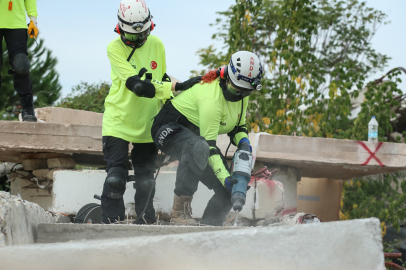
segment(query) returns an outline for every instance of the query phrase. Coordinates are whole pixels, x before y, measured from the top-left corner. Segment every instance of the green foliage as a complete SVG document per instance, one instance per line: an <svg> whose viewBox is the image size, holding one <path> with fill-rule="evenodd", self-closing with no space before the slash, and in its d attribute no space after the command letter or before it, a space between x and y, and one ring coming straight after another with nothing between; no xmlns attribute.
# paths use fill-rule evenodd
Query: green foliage
<svg viewBox="0 0 406 270"><path fill-rule="evenodd" d="M367 87L368 89L365 94L365 100L362 104L361 111L355 121L353 126L347 133L349 134L345 138L349 137L350 139L359 140L366 140L368 135L368 126L364 123L368 123L372 116L376 116L379 125L378 136L379 141L386 141L390 138L390 134L393 130L390 120L396 116L394 112L390 109L400 105L399 101L394 97L402 95L402 91L398 88L398 84L402 81L397 77L400 73L400 71L395 69L395 72L388 75L388 80L378 84L369 84ZM399 137L395 141L400 142L401 138Z"/></svg>
<svg viewBox="0 0 406 270"><path fill-rule="evenodd" d="M110 84L107 82L103 82L90 84L83 82L78 85L72 88L72 92L66 97L61 100L56 106L61 107L75 109L91 111L100 113L104 113L104 101L109 92L110 88Z"/></svg>
<svg viewBox="0 0 406 270"><path fill-rule="evenodd" d="M29 39L27 44L28 48L28 55L31 66L30 74L34 95L35 107L42 107L51 105L60 97L61 87L59 83L59 76L55 69L58 60L52 56L52 51L44 47L44 39L38 39L38 46L33 39ZM0 120L16 120L21 111L20 100L17 93L14 89L13 80L13 75L9 75L8 72L11 68L9 61L8 51L4 40L2 41L3 59L3 64L0 71L1 75L0 108Z"/></svg>
<svg viewBox="0 0 406 270"><path fill-rule="evenodd" d="M357 178L344 183L340 220L375 217L379 218L382 223L383 235L386 231L385 224L390 224L399 231L400 227L400 223L406 221L406 186L405 175L401 173L395 173L362 178Z"/></svg>
<svg viewBox="0 0 406 270"><path fill-rule="evenodd" d="M366 7L366 3L355 0L340 1L336 0L297 0L275 1L267 0L238 1L227 12L220 12L221 17L216 22L219 31L212 37L224 41L228 53L218 53L211 47L199 50L200 63L210 69L227 64L231 54L240 50L251 50L260 57L266 72L262 81L263 89L250 96L249 116L247 120L248 128L253 128L257 131L265 131L273 134L310 136L344 138L352 138L353 121L349 119L351 108L351 97L356 97L366 78L386 65L389 58L374 51L371 46L370 41L379 26L385 22L386 15L379 11Z"/></svg>

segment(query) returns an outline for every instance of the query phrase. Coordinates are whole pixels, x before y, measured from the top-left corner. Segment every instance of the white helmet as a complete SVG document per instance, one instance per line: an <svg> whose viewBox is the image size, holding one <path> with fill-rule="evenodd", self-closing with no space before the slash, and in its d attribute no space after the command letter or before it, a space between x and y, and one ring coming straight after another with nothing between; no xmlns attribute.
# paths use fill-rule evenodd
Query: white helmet
<svg viewBox="0 0 406 270"><path fill-rule="evenodd" d="M227 74L230 82L232 86L238 90L247 92L245 91L261 90L262 86L261 86L260 82L263 70L259 59L254 53L246 51L240 51L233 54L227 67ZM248 95L251 93L247 93Z"/></svg>
<svg viewBox="0 0 406 270"><path fill-rule="evenodd" d="M142 46L145 42L151 31L155 27L152 21L152 17L148 8L146 5L144 0L122 0L119 6L118 13L118 23L116 28L116 32L119 33L127 44L138 47Z"/></svg>

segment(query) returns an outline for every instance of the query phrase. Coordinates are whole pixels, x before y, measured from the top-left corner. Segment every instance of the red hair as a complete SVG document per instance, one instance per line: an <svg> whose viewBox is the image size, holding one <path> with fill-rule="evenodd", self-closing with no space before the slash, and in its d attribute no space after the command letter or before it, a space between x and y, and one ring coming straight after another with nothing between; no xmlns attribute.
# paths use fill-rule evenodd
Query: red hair
<svg viewBox="0 0 406 270"><path fill-rule="evenodd" d="M210 83L216 79L220 76L217 69L212 69L214 70L210 70L206 72L203 76L201 80L202 81L201 84L208 83Z"/></svg>

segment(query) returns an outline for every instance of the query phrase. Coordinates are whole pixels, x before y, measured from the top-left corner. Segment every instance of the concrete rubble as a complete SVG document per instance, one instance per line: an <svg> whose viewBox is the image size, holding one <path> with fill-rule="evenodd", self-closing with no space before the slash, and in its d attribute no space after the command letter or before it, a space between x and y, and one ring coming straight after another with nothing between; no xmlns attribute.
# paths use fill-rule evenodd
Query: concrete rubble
<svg viewBox="0 0 406 270"><path fill-rule="evenodd" d="M277 136L264 133L258 134L249 134L256 159L259 163L293 168L300 171L300 177L347 179L354 177L391 172L406 169L406 144L382 143L378 150L378 143L320 138L313 138L290 136ZM0 121L0 161L7 161L20 163L25 159L20 154L34 152L41 153L56 153L68 155L75 160L76 164L92 164L96 167L105 166L102 156L101 129L102 114L62 108L41 108L36 111L47 123L25 123L5 121ZM227 135L220 135L217 142L220 149L225 152L229 142ZM231 158L236 148L231 146L227 158Z"/></svg>
<svg viewBox="0 0 406 270"><path fill-rule="evenodd" d="M46 223L69 222L69 218L62 215L53 213L46 211L35 203L25 201L16 196L13 196L6 192L0 191L0 247L5 246L29 244L32 244L36 242L37 234L37 225L40 223Z"/></svg>
<svg viewBox="0 0 406 270"><path fill-rule="evenodd" d="M148 236L88 241L74 241L66 243L46 244L39 244L32 246L9 247L1 249L0 256L1 265L4 269L23 270L85 269L90 270L135 268L140 269L198 269L219 269L223 270L250 269L305 269L320 270L365 269L384 270L384 258L379 219L368 219L295 226L285 226L261 228L254 228L196 233Z"/></svg>

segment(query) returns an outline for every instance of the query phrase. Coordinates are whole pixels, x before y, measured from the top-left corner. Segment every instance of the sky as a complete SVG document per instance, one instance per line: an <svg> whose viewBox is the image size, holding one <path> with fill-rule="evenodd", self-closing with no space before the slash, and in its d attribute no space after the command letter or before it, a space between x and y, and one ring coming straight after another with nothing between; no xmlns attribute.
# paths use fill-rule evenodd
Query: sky
<svg viewBox="0 0 406 270"><path fill-rule="evenodd" d="M71 88L81 82L95 83L103 81L110 81L110 65L107 57L106 48L109 42L118 36L113 30L117 23L117 12L120 0L97 1L93 0L79 0L61 1L39 0L37 4L38 8L38 27L40 31L40 38L45 39L45 46L51 50L58 60L56 68L60 75L60 82L62 86L62 98L71 92ZM216 32L216 27L208 26L219 17L215 12L227 10L236 0L208 0L202 1L180 0L171 1L163 0L147 0L145 1L153 16L153 20L156 26L152 33L162 39L166 49L167 65L168 74L182 81L189 78L191 70L200 70L204 68L198 64L199 60L196 52L213 44L216 48L221 49L222 45L219 41L211 40L212 35ZM406 36L403 32L403 27L406 23L406 17L404 13L406 6L406 0L366 0L368 6L382 11L387 14L390 24L381 26L372 42L372 46L379 52L387 55L392 58L386 70L400 66L406 67ZM401 86L406 93L406 76L402 76L405 82ZM371 76L371 79L379 78L384 72Z"/></svg>

